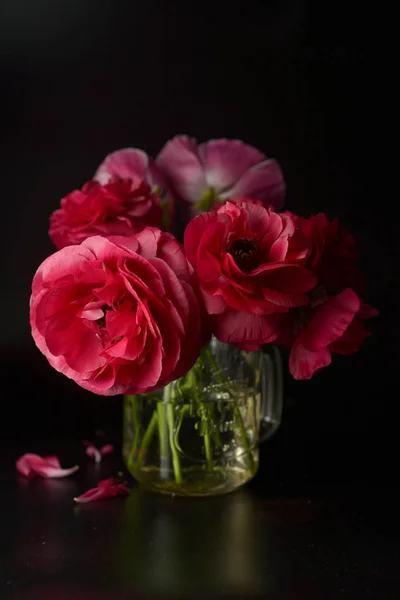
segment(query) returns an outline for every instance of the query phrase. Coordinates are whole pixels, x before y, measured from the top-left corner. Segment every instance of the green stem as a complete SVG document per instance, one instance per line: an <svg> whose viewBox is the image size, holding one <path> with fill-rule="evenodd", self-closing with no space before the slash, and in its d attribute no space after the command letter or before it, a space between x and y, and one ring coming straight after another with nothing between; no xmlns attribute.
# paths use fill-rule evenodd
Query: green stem
<svg viewBox="0 0 400 600"><path fill-rule="evenodd" d="M168 479L168 425L166 417L166 408L170 399L170 391L169 386L165 386L163 394L163 401L157 401L158 425L159 444L160 452L160 474L162 479Z"/></svg>
<svg viewBox="0 0 400 600"><path fill-rule="evenodd" d="M208 432L209 426L208 422L210 418L209 408L201 399L199 395L195 386L193 386L192 393L193 396L201 415L201 419L203 426L200 430L201 434L204 439L204 445L205 455L207 462L207 469L212 472L214 469L211 440L210 433Z"/></svg>
<svg viewBox="0 0 400 600"><path fill-rule="evenodd" d="M209 471L213 471L214 469L212 451L210 435L208 433L204 435L205 457L206 455L207 464L207 468Z"/></svg>
<svg viewBox="0 0 400 600"><path fill-rule="evenodd" d="M151 441L157 426L158 419L158 415L156 411L154 411L151 420L143 437L137 462L138 467L140 467L142 463Z"/></svg>
<svg viewBox="0 0 400 600"><path fill-rule="evenodd" d="M253 454L248 439L246 430L241 413L234 394L231 390L230 392L234 400L234 408L233 410L238 422L242 443L246 453L249 468L252 474L255 470L255 464ZM217 364L214 356L209 346L207 345L202 349L210 365L213 370L218 383L225 384L223 377Z"/></svg>
<svg viewBox="0 0 400 600"><path fill-rule="evenodd" d="M233 411L237 419L240 433L244 449L245 449L249 468L252 475L255 471L255 465L254 458L248 439L246 430L240 410L240 409L235 402Z"/></svg>
<svg viewBox="0 0 400 600"><path fill-rule="evenodd" d="M169 430L169 440L172 457L173 466L175 481L178 485L182 483L182 477L180 465L180 460L179 456L174 440L174 406L171 402L167 404L167 415Z"/></svg>
<svg viewBox="0 0 400 600"><path fill-rule="evenodd" d="M175 431L174 438L174 444L178 451L178 452L183 453L180 447L179 437L180 431L183 421L185 417L190 411L190 407L187 405L183 405L180 411L179 419L178 424Z"/></svg>
<svg viewBox="0 0 400 600"><path fill-rule="evenodd" d="M217 422L216 407L214 402L210 407L210 416L211 420L215 425L215 429L214 427L212 435L213 437L215 446L219 448L223 447L222 446L222 442L219 429L217 425Z"/></svg>
<svg viewBox="0 0 400 600"><path fill-rule="evenodd" d="M140 422L138 413L137 400L136 395L127 395L126 399L130 404L133 424L134 434L133 440L127 463L129 468L132 464L134 459L138 444L139 438Z"/></svg>

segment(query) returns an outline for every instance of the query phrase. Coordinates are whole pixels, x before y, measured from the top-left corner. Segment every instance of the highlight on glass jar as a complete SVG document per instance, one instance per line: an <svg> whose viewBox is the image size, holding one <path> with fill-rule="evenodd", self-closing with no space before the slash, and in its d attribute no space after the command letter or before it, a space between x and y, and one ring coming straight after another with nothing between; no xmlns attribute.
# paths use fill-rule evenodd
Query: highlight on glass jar
<svg viewBox="0 0 400 600"><path fill-rule="evenodd" d="M213 338L204 349L194 367L183 377L156 392L124 397L124 437L123 452L125 461L130 472L144 486L158 492L190 496L202 496L227 493L245 484L257 473L259 458L259 443L269 438L279 427L282 414L282 368L279 350L269 346L265 351L247 352Z"/></svg>

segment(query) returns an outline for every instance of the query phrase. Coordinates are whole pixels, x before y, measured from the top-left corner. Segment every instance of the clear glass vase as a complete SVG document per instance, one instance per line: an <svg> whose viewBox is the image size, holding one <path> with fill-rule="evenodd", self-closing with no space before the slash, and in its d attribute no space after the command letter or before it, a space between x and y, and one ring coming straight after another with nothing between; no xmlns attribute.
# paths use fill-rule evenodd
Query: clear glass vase
<svg viewBox="0 0 400 600"><path fill-rule="evenodd" d="M204 496L230 492L250 480L257 473L259 458L259 443L272 435L280 425L282 410L282 369L280 353L277 348L271 346L262 351L246 352L230 344L221 343L214 338L203 350L194 367L183 377L156 392L124 397L124 424L123 447L124 459L131 474L142 484L151 490L163 493L191 496Z"/></svg>

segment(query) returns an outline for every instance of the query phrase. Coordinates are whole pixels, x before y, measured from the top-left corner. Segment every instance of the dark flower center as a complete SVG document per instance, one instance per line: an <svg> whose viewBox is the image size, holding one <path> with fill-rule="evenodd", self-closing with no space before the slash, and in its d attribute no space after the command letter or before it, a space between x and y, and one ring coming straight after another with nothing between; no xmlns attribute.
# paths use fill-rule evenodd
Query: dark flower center
<svg viewBox="0 0 400 600"><path fill-rule="evenodd" d="M244 272L250 272L259 265L259 253L257 244L254 241L242 238L233 242L228 251L234 259L237 266Z"/></svg>
<svg viewBox="0 0 400 600"><path fill-rule="evenodd" d="M106 318L104 314L104 317L102 317L96 321L97 325L98 328L103 330L106 325Z"/></svg>

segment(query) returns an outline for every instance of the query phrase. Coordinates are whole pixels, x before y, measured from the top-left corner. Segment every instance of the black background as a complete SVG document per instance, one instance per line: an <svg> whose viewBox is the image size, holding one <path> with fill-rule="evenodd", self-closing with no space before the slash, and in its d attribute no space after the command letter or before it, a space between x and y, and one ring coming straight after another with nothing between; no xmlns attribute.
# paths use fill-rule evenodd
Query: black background
<svg viewBox="0 0 400 600"><path fill-rule="evenodd" d="M373 95L378 58L371 44L371 26L376 31L377 19L356 4L326 3L318 8L305 1L204 3L146 0L127 3L90 0L1 0L0 11L1 205L1 413L0 426L5 442L16 432L31 439L61 435L79 440L99 428L118 433L121 422L121 399L95 397L51 369L30 338L28 310L31 280L38 265L54 249L48 237L48 219L61 197L90 178L106 153L125 146L137 146L155 155L170 136L186 132L202 141L217 137L240 138L279 160L287 182L287 209L307 215L321 211L340 218L359 241L367 286L366 297L382 314L373 325L375 332L357 356L334 359L334 364L307 382L294 382L287 376L284 424L268 450L296 484L308 478L385 480L397 458L395 409L398 398L395 373L399 357L395 340L400 331L396 308L399 291L399 223L393 210L389 215L383 190L385 175L378 166L376 135L381 114Z"/></svg>

